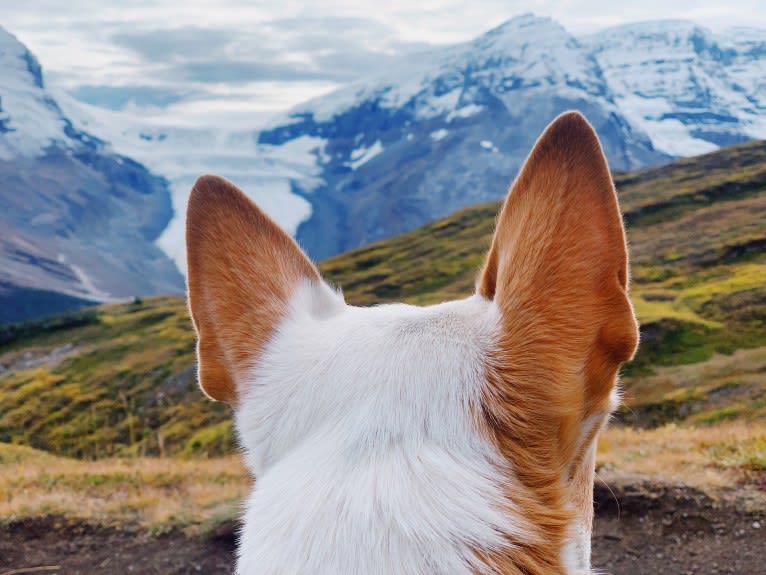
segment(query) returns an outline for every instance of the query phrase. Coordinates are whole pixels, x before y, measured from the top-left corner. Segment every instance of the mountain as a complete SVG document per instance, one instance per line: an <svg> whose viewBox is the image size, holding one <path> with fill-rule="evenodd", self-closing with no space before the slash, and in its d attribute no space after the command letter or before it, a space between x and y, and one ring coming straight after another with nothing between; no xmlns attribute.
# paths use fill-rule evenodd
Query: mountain
<svg viewBox="0 0 766 575"><path fill-rule="evenodd" d="M137 117L86 106L61 95L59 101L79 128L97 135L121 153L135 158L169 180L175 214L157 242L182 270L185 262L182 217L191 184L201 172L216 172L236 182L319 259L412 229L467 205L501 198L537 134L558 113L571 107L584 111L599 132L612 168L621 171L665 163L672 158L708 152L722 146L766 136L766 30L738 29L715 34L689 21L660 21L626 25L578 38L552 20L524 14L469 42L409 56L336 92L301 105L257 128L245 118L233 125L213 122L197 126Z"/></svg>
<svg viewBox="0 0 766 575"><path fill-rule="evenodd" d="M613 170L622 171L666 162L670 157L690 156L742 141L766 137L766 31L738 30L717 35L690 22L662 21L623 26L578 39L553 20L526 15L511 20L471 42L415 56L358 83L295 108L258 134L259 145L271 154L276 149L316 166L312 178L292 180L293 192L312 203L312 215L300 224L296 235L314 256L323 257L407 230L466 205L501 197L536 135L555 115L568 108L583 110L598 131Z"/></svg>
<svg viewBox="0 0 766 575"><path fill-rule="evenodd" d="M654 148L647 134L629 124L616 105L596 59L587 48L555 21L528 15L514 19L468 43L409 57L407 61L333 94L302 105L258 134L258 142L266 149L300 147L313 156L319 176L310 181L293 181L293 191L313 204L312 216L301 224L296 235L314 257L324 257L407 230L468 205L501 197L538 135L555 115L569 108L584 112L598 131L613 169L622 170L665 162L670 156Z"/></svg>
<svg viewBox="0 0 766 575"><path fill-rule="evenodd" d="M717 34L688 21L659 21L615 27L581 40L599 63L610 92L621 111L632 124L649 135L655 147L675 156L690 156L748 140L766 138L766 31L740 28Z"/></svg>
<svg viewBox="0 0 766 575"><path fill-rule="evenodd" d="M632 263L632 298L642 325L642 343L636 359L624 370L622 382L628 409L620 416L624 422L647 427L670 422L704 426L724 419L766 422L766 142L754 142L655 168L619 175L616 182L625 216ZM59 454L90 458L116 454L219 454L233 449L230 414L225 406L208 401L196 385L194 361L195 338L184 299L167 297L101 307L0 329L0 441L27 445ZM319 265L324 276L342 287L348 302L360 306L395 300L426 305L470 294L487 249L499 204L495 202L465 209L413 231L332 258Z"/></svg>
<svg viewBox="0 0 766 575"><path fill-rule="evenodd" d="M182 293L183 278L170 260L154 243L170 221L173 212L166 182L130 158L113 153L103 141L75 127L46 87L40 65L32 53L13 36L0 28L0 219L0 323L43 315L92 303L157 293Z"/></svg>

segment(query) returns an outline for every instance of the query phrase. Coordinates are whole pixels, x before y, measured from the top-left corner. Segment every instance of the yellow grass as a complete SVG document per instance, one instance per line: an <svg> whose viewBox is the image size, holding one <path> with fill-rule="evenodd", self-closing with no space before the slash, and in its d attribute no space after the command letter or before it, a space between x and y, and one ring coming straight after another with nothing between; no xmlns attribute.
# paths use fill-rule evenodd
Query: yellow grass
<svg viewBox="0 0 766 575"><path fill-rule="evenodd" d="M687 402L689 409L687 423L704 423L716 410L740 407L738 419L755 423L766 424L766 407L762 390L766 389L766 346L750 349L741 349L729 355L715 354L707 361L691 364L671 366L655 367L654 374L626 379L624 393L626 404L637 410L648 404L655 404L667 402Z"/></svg>
<svg viewBox="0 0 766 575"><path fill-rule="evenodd" d="M653 292L649 291L645 292L637 291L632 294L631 300L634 305L635 311L641 322L650 323L664 319L675 319L682 321L704 325L708 327L720 327L720 323L705 319L690 309L683 302L680 296L673 296L673 299L666 301L652 301L645 299L645 296L652 296Z"/></svg>
<svg viewBox="0 0 766 575"><path fill-rule="evenodd" d="M165 458L106 459L94 461L85 461L52 456L36 450L0 444L0 517L7 521L47 515L60 515L108 525L117 524L156 529L179 527L198 529L238 514L242 498L249 489L250 481L237 456L210 459L188 460Z"/></svg>
<svg viewBox="0 0 766 575"><path fill-rule="evenodd" d="M27 447L0 444L0 518L9 521L52 514L108 525L127 525L159 531L173 526L197 531L238 515L241 503L251 484L238 456L194 460L166 458L109 459L86 461L53 456ZM599 439L598 474L609 482L646 480L688 485L718 496L733 498L754 505L766 505L766 495L748 483L748 478L766 471L766 426L727 422L713 426L697 428L669 426L651 430L612 427Z"/></svg>
<svg viewBox="0 0 766 575"><path fill-rule="evenodd" d="M758 481L766 472L766 425L731 422L712 426L695 428L672 425L647 430L611 427L600 437L597 469L600 477L608 482L622 482L640 479L687 485L704 491L711 495L753 503L766 504L766 493L758 491Z"/></svg>
<svg viewBox="0 0 766 575"><path fill-rule="evenodd" d="M739 266L732 266L729 273L726 277L716 280L706 282L686 289L684 296L694 298L708 298L723 293L729 293L762 287L766 278L766 265L759 263L752 263Z"/></svg>

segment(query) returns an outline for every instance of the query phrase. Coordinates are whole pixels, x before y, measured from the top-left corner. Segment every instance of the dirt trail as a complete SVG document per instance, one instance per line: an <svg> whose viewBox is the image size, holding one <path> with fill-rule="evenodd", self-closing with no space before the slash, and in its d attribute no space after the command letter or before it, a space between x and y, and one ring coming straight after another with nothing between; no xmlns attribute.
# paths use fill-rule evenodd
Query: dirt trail
<svg viewBox="0 0 766 575"><path fill-rule="evenodd" d="M596 487L597 516L593 540L593 565L608 573L631 575L713 575L717 574L766 575L766 509L756 512L746 512L731 505L718 504L700 492L686 488L639 484L616 489L614 497L606 487Z"/></svg>
<svg viewBox="0 0 766 575"><path fill-rule="evenodd" d="M685 488L633 485L614 490L620 507L619 514L615 498L604 486L596 489L597 520L593 541L593 562L596 569L617 575L710 575L732 573L744 575L766 575L766 512L748 513L731 506L718 505L701 493ZM55 518L47 518L8 525L0 530L0 575L31 573L22 569L46 567L34 573L99 575L131 573L140 575L231 574L237 525L224 523L205 537L189 538L179 532L156 536L125 530L96 527Z"/></svg>

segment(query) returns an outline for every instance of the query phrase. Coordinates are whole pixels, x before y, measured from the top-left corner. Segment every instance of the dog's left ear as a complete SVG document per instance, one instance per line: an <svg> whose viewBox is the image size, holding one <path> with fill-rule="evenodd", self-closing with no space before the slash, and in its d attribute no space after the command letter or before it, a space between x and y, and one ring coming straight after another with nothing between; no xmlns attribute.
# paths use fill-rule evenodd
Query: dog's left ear
<svg viewBox="0 0 766 575"><path fill-rule="evenodd" d="M290 296L301 282L320 283L320 273L292 239L233 184L217 176L201 176L193 186L187 209L186 232L189 306L198 337L198 376L201 387L213 399L235 404L238 395L237 382L251 366L270 336L277 322L284 316Z"/></svg>

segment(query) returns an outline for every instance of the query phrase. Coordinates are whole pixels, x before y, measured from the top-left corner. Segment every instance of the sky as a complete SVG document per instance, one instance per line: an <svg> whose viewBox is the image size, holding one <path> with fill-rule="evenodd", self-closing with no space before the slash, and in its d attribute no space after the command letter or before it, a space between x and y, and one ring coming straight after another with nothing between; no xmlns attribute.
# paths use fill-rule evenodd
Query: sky
<svg viewBox="0 0 766 575"><path fill-rule="evenodd" d="M0 0L0 24L24 42L40 60L48 81L85 102L109 108L181 118L222 117L242 118L245 114L256 122L308 99L326 93L390 62L393 58L440 45L467 41L517 15L529 12L554 18L575 35L595 33L604 28L624 23L657 19L690 19L715 31L734 26L766 27L766 11L761 0L698 1L676 0L646 0L628 3L611 0L478 0L466 1L444 0L303 0L188 0L181 2L166 0Z"/></svg>

